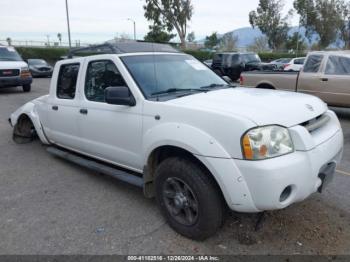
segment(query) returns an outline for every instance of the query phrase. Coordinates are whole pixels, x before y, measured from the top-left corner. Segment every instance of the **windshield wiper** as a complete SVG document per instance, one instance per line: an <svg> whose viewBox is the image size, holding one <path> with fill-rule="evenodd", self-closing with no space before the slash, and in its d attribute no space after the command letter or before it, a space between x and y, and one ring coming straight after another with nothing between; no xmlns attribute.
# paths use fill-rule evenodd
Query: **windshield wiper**
<svg viewBox="0 0 350 262"><path fill-rule="evenodd" d="M204 90L202 89L204 89L208 90L209 88L209 90L220 87L227 87L225 86L229 87L229 85L227 84L216 84L215 83L205 86L200 87L200 89Z"/></svg>
<svg viewBox="0 0 350 262"><path fill-rule="evenodd" d="M180 92L205 92L209 90L201 89L187 89L175 88L171 88L169 89L157 92L151 94L151 96L153 96L165 94L170 94Z"/></svg>

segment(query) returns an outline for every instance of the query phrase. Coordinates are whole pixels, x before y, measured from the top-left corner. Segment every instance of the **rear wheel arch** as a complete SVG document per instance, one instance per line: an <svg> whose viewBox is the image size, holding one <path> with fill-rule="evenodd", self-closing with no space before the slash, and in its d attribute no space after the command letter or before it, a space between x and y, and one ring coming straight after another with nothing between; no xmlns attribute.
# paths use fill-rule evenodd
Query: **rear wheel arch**
<svg viewBox="0 0 350 262"><path fill-rule="evenodd" d="M262 83L258 85L257 84L256 88L263 89L271 89L275 90L276 88L272 85L268 83Z"/></svg>

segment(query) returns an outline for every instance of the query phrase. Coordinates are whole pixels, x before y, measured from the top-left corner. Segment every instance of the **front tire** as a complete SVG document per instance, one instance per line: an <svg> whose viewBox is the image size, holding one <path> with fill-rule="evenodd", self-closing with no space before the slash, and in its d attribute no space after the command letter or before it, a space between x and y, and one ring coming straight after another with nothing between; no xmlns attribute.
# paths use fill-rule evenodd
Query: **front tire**
<svg viewBox="0 0 350 262"><path fill-rule="evenodd" d="M177 157L172 157L161 162L156 171L156 178L155 182L156 188L156 196L159 207L170 226L178 233L194 240L203 240L213 235L220 227L223 223L224 219L224 206L222 197L218 187L214 181L206 171L191 160Z"/></svg>
<svg viewBox="0 0 350 262"><path fill-rule="evenodd" d="M23 85L22 88L23 88L23 92L30 92L31 90L31 85L29 84L25 85Z"/></svg>

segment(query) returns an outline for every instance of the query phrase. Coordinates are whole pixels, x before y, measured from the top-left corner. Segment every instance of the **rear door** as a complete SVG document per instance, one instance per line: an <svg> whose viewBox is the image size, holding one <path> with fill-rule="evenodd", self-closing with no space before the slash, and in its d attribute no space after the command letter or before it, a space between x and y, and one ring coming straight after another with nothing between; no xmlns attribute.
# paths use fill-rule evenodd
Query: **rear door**
<svg viewBox="0 0 350 262"><path fill-rule="evenodd" d="M56 144L73 149L79 149L80 141L77 121L79 114L79 101L77 93L77 88L81 72L81 62L74 62L60 65L58 76L53 78L54 83L52 83L52 88L50 90L50 95L48 101L48 115L47 128L45 131L50 141Z"/></svg>
<svg viewBox="0 0 350 262"><path fill-rule="evenodd" d="M322 84L322 91L326 97L325 101L331 105L336 106L350 106L350 57L343 56L337 55L329 55L325 68L324 73Z"/></svg>

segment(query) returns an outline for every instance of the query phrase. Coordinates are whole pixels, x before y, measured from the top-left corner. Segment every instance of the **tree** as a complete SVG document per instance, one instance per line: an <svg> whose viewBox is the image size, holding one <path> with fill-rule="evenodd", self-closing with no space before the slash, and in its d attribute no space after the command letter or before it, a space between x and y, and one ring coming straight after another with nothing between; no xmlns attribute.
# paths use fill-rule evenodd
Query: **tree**
<svg viewBox="0 0 350 262"><path fill-rule="evenodd" d="M253 43L252 44L248 46L248 50L254 52L261 52L269 50L269 46L267 37L265 36L260 36L255 38Z"/></svg>
<svg viewBox="0 0 350 262"><path fill-rule="evenodd" d="M304 40L304 39L299 32L295 32L293 35L289 36L288 37L285 44L285 48L288 50L295 50L297 53L300 49L302 51L307 49L307 46Z"/></svg>
<svg viewBox="0 0 350 262"><path fill-rule="evenodd" d="M231 34L233 33L228 33L223 36L220 42L221 46L221 50L225 52L232 51L233 51L237 48L238 40L239 42L239 37L236 35Z"/></svg>
<svg viewBox="0 0 350 262"><path fill-rule="evenodd" d="M154 26L149 26L150 31L148 32L144 38L145 41L160 43L167 43L173 38L177 35L169 33L168 33L165 28L164 26L156 25L152 25Z"/></svg>
<svg viewBox="0 0 350 262"><path fill-rule="evenodd" d="M307 38L311 41L313 34L317 33L319 37L319 48L325 48L335 41L339 35L340 28L344 26L344 22L342 18L344 4L343 0L295 0L294 7L297 11L300 16L300 24L306 28L306 34Z"/></svg>
<svg viewBox="0 0 350 262"><path fill-rule="evenodd" d="M6 37L6 40L8 44L8 46L11 46L12 44L12 40L9 36L7 39Z"/></svg>
<svg viewBox="0 0 350 262"><path fill-rule="evenodd" d="M346 48L350 49L350 2L348 3L344 3L343 1L342 5L342 9L341 18L342 22L341 22L339 27L340 35L341 40L344 42L344 46L345 50Z"/></svg>
<svg viewBox="0 0 350 262"><path fill-rule="evenodd" d="M206 36L205 43L204 43L206 48L213 48L218 45L220 41L219 40L217 34L217 32L215 32L210 35L211 36Z"/></svg>
<svg viewBox="0 0 350 262"><path fill-rule="evenodd" d="M192 32L187 35L187 41L190 42L194 42L196 38L195 36L195 32L192 31Z"/></svg>
<svg viewBox="0 0 350 262"><path fill-rule="evenodd" d="M253 28L257 27L267 36L268 42L270 48L275 50L280 49L288 35L289 28L288 21L289 17L292 13L291 14L291 10L288 15L282 17L283 4L282 0L259 0L259 4L256 10L249 13L249 21Z"/></svg>
<svg viewBox="0 0 350 262"><path fill-rule="evenodd" d="M145 0L144 10L146 19L150 21L157 25L165 25L169 33L175 28L177 32L181 42L181 47L186 48L187 23L191 20L193 12L193 6L190 0Z"/></svg>
<svg viewBox="0 0 350 262"><path fill-rule="evenodd" d="M58 32L57 37L59 41L60 45L62 45L62 35L63 34L59 33Z"/></svg>

